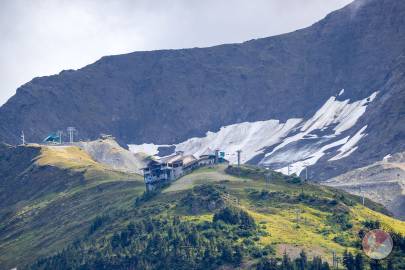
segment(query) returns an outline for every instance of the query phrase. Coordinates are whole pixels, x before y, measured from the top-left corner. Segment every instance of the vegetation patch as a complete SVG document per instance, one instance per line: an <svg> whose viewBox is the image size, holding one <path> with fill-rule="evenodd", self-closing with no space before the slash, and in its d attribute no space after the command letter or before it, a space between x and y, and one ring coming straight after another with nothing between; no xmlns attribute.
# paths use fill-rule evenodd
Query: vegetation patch
<svg viewBox="0 0 405 270"><path fill-rule="evenodd" d="M260 257L271 255L274 251L269 247L263 247L257 244L257 234L259 233L253 220L247 213L240 210L230 209L219 212L213 222L196 223L189 221L182 221L177 217L165 219L161 218L149 219L147 218L137 222L131 222L125 229L115 233L110 237L104 237L98 241L98 248L83 241L75 243L55 256L40 259L26 269L169 269L192 269L216 269L221 265L227 265L231 267L236 267L241 265L245 257Z"/></svg>
<svg viewBox="0 0 405 270"><path fill-rule="evenodd" d="M186 207L188 212L192 214L203 213L209 211L211 212L217 209L223 208L226 203L224 199L224 194L226 194L225 188L224 186L209 184L205 184L203 185L195 187L182 198L180 202L179 207Z"/></svg>
<svg viewBox="0 0 405 270"><path fill-rule="evenodd" d="M26 268L39 269L169 269L222 269L227 268L254 269L258 267L273 267L275 261L278 269L282 264L284 250L291 257L289 267L294 270L300 265L296 259L302 249L308 252L306 268L326 266L325 261L330 262L333 250L341 257L346 249L355 257L361 247L360 232L378 227L400 234L405 232L405 223L364 207L358 197L326 187L291 181L286 177L274 173L270 181L266 178L271 171L244 165L240 168L248 173L244 175L228 175L225 166L201 169L179 179L168 187L151 193L144 192L144 184L140 181L99 178L95 181L88 181L66 188L62 192L50 193L35 200L27 201L27 205L14 214L0 225L3 236L11 236L0 249L0 260L6 262L7 269L16 266L20 269L25 264L31 264ZM397 257L403 255L402 251L395 252L394 266L401 262ZM198 241L194 241L194 231L198 232ZM369 267L369 262L365 260L365 267ZM66 173L75 171L66 168ZM396 242L400 243L402 238L397 238ZM45 257L57 252L55 256Z"/></svg>

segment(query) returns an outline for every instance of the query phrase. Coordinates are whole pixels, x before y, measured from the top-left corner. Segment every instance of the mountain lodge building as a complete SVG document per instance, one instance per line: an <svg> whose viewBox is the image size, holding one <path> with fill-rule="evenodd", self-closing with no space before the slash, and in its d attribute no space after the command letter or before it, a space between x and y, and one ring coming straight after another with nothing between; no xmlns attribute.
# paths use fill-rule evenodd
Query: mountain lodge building
<svg viewBox="0 0 405 270"><path fill-rule="evenodd" d="M229 163L224 157L224 153L217 150L213 151L208 148L198 159L191 155L184 155L185 152L179 151L172 155L158 159L153 159L148 163L147 167L143 168L144 181L148 192L169 183L184 175L189 173L197 168L222 163Z"/></svg>

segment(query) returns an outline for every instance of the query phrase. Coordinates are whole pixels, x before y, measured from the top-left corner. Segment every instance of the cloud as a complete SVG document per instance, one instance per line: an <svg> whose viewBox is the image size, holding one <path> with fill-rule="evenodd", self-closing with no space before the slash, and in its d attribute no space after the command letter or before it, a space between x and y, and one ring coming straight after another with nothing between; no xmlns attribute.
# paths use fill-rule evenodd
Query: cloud
<svg viewBox="0 0 405 270"><path fill-rule="evenodd" d="M2 0L0 4L0 33L2 40L0 44L0 105L15 93L16 88L34 77L55 74L64 69L76 69L93 62L105 55L119 54L142 50L150 50L170 48L201 47L237 42L284 33L308 26L323 17L328 13L349 3L352 0L254 0L250 1L240 0L207 0L203 1L191 0L126 0L116 1L76 0Z"/></svg>

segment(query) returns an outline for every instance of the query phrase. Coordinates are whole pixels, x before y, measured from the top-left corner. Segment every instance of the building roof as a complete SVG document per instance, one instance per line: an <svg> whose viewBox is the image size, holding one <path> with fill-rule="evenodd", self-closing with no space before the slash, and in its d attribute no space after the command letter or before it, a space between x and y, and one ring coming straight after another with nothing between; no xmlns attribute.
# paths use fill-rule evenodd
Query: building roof
<svg viewBox="0 0 405 270"><path fill-rule="evenodd" d="M215 156L215 151L214 151L210 148L209 147L204 151L203 152L200 156L200 157L203 156Z"/></svg>
<svg viewBox="0 0 405 270"><path fill-rule="evenodd" d="M150 162L150 164L154 163L155 164L167 164L165 163L171 164L177 162L182 162L184 166L186 166L192 163L197 161L197 159L192 155L183 155L180 153L176 154L175 154L160 158L161 159L152 159Z"/></svg>
<svg viewBox="0 0 405 270"><path fill-rule="evenodd" d="M58 142L60 139L61 138L57 135L53 134L49 134L43 141L44 142Z"/></svg>
<svg viewBox="0 0 405 270"><path fill-rule="evenodd" d="M174 163L174 162L182 160L182 157L184 157L180 154L174 154L172 155L168 155L170 156L163 157L160 159L159 160L160 163Z"/></svg>
<svg viewBox="0 0 405 270"><path fill-rule="evenodd" d="M183 159L183 165L186 166L190 165L191 164L196 162L198 160L192 155L186 155L188 156L184 156Z"/></svg>
<svg viewBox="0 0 405 270"><path fill-rule="evenodd" d="M201 156L200 157L198 160L206 160L213 159L215 158L210 155L203 155Z"/></svg>

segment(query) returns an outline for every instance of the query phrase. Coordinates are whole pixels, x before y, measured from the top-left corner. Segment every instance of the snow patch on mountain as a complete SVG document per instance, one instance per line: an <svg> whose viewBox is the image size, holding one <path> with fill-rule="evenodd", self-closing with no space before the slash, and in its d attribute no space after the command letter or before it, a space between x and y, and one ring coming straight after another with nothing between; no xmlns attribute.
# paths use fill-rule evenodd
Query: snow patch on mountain
<svg viewBox="0 0 405 270"><path fill-rule="evenodd" d="M358 142L366 135L364 132L367 126L353 132L353 128L359 119L365 112L368 105L377 97L378 91L361 100L351 102L350 99L342 100L337 99L344 93L343 88L338 95L330 97L310 119L306 120L297 118L289 119L284 123L273 119L265 121L249 122L240 123L221 127L219 131L215 132L208 131L204 137L198 138L191 138L174 146L175 151L182 151L186 154L190 154L197 157L208 149L219 149L225 152L227 158L232 164L237 162L236 150L242 150L242 163L251 162L283 172L300 174L308 166L313 165L326 155L331 156L330 161L346 158L356 150ZM129 145L130 150L134 152L142 152L152 155L159 155L159 147L171 147L167 145L141 144L143 145Z"/></svg>
<svg viewBox="0 0 405 270"><path fill-rule="evenodd" d="M302 140L311 140L315 138L324 139L329 139L334 138L354 126L359 118L363 115L366 110L367 104L376 98L377 91L370 96L362 100L351 103L349 99L342 101L337 100L334 96L328 99L324 105L315 113L315 115L305 122L303 122L300 132L284 139L283 142L276 147L271 152L266 154L265 157L267 158L273 155L274 153L292 143ZM333 133L325 134L320 138L315 134L310 134L317 131L325 131L333 126ZM260 163L267 164L266 160L264 160ZM313 152L310 153L312 156Z"/></svg>
<svg viewBox="0 0 405 270"><path fill-rule="evenodd" d="M282 123L278 120L273 120L253 122L254 123L246 122L223 127L217 132L207 132L206 136L202 138L192 138L180 144L176 145L176 150L185 152L185 154L191 154L198 156L209 148L212 149L220 149L225 151L227 159L232 163L236 163L237 159L235 152L241 149L243 153L241 161L244 163L256 156L263 153L265 148L281 142L283 138L289 134L295 127L302 122L302 119L289 119L286 123Z"/></svg>
<svg viewBox="0 0 405 270"><path fill-rule="evenodd" d="M359 147L355 146L363 137L367 135L368 134L363 134L363 133L367 127L367 125L361 129L353 136L341 147L337 150L340 153L335 156L332 158L328 160L332 161L337 160L344 158L348 156L356 150Z"/></svg>
<svg viewBox="0 0 405 270"><path fill-rule="evenodd" d="M153 156L158 154L159 152L158 148L161 147L167 147L170 145L157 145L150 143L143 143L145 144L137 145L128 145L130 151L134 153L145 153L145 154Z"/></svg>
<svg viewBox="0 0 405 270"><path fill-rule="evenodd" d="M349 99L342 101L337 100L334 96L328 99L322 107L307 121L303 122L299 132L291 136L287 137L271 151L266 154L264 158L260 161L261 165L270 167L284 173L293 173L300 174L305 167L313 165L326 154L326 151L335 147L342 146L338 154L330 160L337 160L348 156L358 148L355 146L364 135L362 133L366 127L364 127L351 138L347 137L339 139L340 135L351 129L365 112L368 104L376 98L378 92L374 92L373 94L364 99L350 103ZM316 133L324 133L317 137Z"/></svg>
<svg viewBox="0 0 405 270"><path fill-rule="evenodd" d="M325 155L326 151L330 149L338 146L347 143L349 137L345 137L345 138L333 142L329 144L327 144L316 150L305 158L305 159L297 161L295 162L294 160L291 164L276 170L284 174L290 174L294 173L298 175L302 172L305 168L315 164L321 157Z"/></svg>

